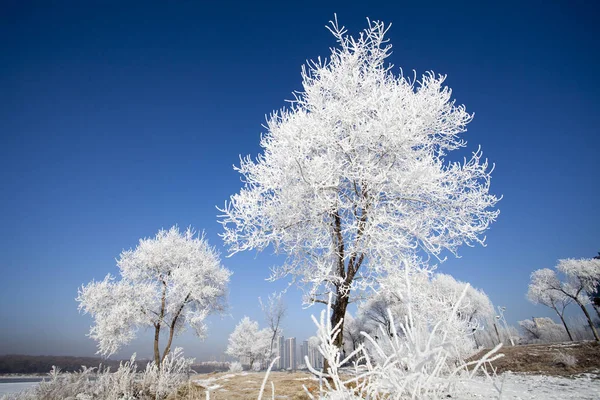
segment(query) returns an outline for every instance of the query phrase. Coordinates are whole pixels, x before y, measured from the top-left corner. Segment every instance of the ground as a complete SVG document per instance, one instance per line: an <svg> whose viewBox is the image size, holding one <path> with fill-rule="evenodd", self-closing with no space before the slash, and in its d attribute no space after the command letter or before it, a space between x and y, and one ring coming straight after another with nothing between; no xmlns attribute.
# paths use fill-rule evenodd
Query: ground
<svg viewBox="0 0 600 400"><path fill-rule="evenodd" d="M503 347L500 351L505 356L493 362L498 374L510 371L517 373L558 376L571 376L577 374L592 372L600 372L600 343L593 341L584 341L580 342L565 342L561 343L508 346ZM485 353L484 351L473 357L476 359Z"/></svg>
<svg viewBox="0 0 600 400"><path fill-rule="evenodd" d="M501 351L505 356L493 362L499 376L494 383L502 390L501 400L600 400L600 345L595 342L567 342L554 344L511 346L505 347ZM217 373L197 375L191 379L188 387L181 389L176 399L242 400L257 399L265 373L243 372L245 373ZM305 372L272 372L267 380L263 400L272 399L271 381L275 387L275 399L302 400L309 398L301 386L305 385L311 392L318 391L319 384L316 378ZM456 400L489 399L498 398L498 392L491 381L481 376L458 389L452 398ZM209 396L205 397L208 390Z"/></svg>

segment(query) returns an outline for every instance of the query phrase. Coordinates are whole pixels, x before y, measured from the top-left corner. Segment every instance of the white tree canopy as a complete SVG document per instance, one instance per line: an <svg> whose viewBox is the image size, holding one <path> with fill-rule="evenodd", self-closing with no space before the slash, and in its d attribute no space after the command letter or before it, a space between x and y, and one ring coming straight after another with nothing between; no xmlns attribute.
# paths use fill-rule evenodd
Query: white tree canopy
<svg viewBox="0 0 600 400"><path fill-rule="evenodd" d="M398 268L401 259L421 252L438 257L445 248L453 253L462 244L485 243L483 233L498 216L499 211L493 209L499 199L489 193L491 169L479 149L462 162L449 162L445 158L450 151L466 147L466 142L461 137L472 117L462 105L458 106L451 98L451 90L443 85L446 76L427 73L418 81L394 73L386 61L392 51L384 36L388 28L381 22L369 22L369 27L356 38L350 37L335 21L330 29L338 42L329 59L309 62L302 70L303 92L297 93L290 107L273 113L269 118L260 142L263 152L255 159L243 158L236 169L242 176L244 187L224 205L220 221L224 227L223 239L232 253L252 249L263 250L269 246L288 255L286 263L273 271L272 279L289 275L310 289L308 302L317 298L324 283L327 291L335 287L338 294L344 296L352 289L372 286L387 267Z"/></svg>
<svg viewBox="0 0 600 400"><path fill-rule="evenodd" d="M527 297L533 304L541 304L554 309L555 308L563 309L574 300L563 293L553 288L561 287L560 281L553 270L547 268L534 271L531 275L531 281L528 287Z"/></svg>
<svg viewBox="0 0 600 400"><path fill-rule="evenodd" d="M225 309L226 289L231 272L221 266L219 255L214 248L210 247L204 237L195 237L195 233L190 227L183 233L175 226L168 230L160 230L154 238L140 239L137 249L123 251L117 261L121 277L119 281L109 274L103 281L90 283L80 288L78 295L79 309L91 314L95 323L88 336L98 341L98 353L109 356L134 339L139 328L153 327L155 331L155 360L160 364L160 355L158 351L158 340L161 329L169 331L168 343L163 353L163 358L168 354L173 337L184 330L189 324L200 338L204 338L206 331L204 320L208 314Z"/></svg>
<svg viewBox="0 0 600 400"><path fill-rule="evenodd" d="M225 354L238 358L241 362L245 362L252 366L255 361L262 361L270 358L271 345L271 333L270 329L265 329L259 330L258 322L250 320L248 317L244 317L238 324L229 337L229 343Z"/></svg>
<svg viewBox="0 0 600 400"><path fill-rule="evenodd" d="M567 276L569 280L570 289L573 290L580 288L588 294L588 295L594 293L600 283L600 259L589 259L583 258L579 259L570 258L568 259L560 259L556 268Z"/></svg>
<svg viewBox="0 0 600 400"><path fill-rule="evenodd" d="M485 292L480 289L475 288L465 282L460 281L448 274L436 273L432 279L432 292L438 297L440 302L445 303L452 307L457 303L463 291L467 288L464 299L462 301L458 310L461 315L474 324L491 322L495 315L494 308L489 298Z"/></svg>
<svg viewBox="0 0 600 400"><path fill-rule="evenodd" d="M559 299L564 296L574 301L580 308L584 314L593 333L596 341L600 341L600 337L586 307L590 303L590 299L589 295L595 290L600 281L600 260L594 259L561 259L556 266L556 270L563 273L566 278L566 281L561 281L554 271L546 268L534 271L532 275L532 284L535 283L533 287L530 284L530 290L534 299L538 298L545 301L551 300L552 296Z"/></svg>

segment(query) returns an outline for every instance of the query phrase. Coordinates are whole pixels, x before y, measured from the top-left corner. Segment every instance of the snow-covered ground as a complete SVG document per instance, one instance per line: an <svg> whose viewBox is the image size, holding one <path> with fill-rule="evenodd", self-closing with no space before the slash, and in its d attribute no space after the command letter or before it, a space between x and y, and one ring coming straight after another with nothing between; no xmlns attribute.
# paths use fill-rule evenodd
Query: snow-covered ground
<svg viewBox="0 0 600 400"><path fill-rule="evenodd" d="M573 378L569 378L540 375L525 375L508 372L496 378L495 382L502 391L501 397L491 381L483 377L478 377L459 386L450 399L459 400L472 400L479 399L492 400L496 399L505 400L600 400L600 374L583 374ZM226 391L233 393L239 391L240 385L252 383L251 387L257 389L265 374L256 375L244 373L255 380L242 382L238 381L231 382L235 386L229 387L228 381L242 374L232 374L221 377L211 377L207 379L195 380L194 382L207 388L211 391L211 395L219 391ZM277 377L272 376L275 381L275 388L276 398L290 398L289 393L285 393L281 387L277 388ZM313 376L303 378L293 378L294 381L315 379ZM262 400L271 400L270 394L265 394ZM257 392L254 398L258 396Z"/></svg>
<svg viewBox="0 0 600 400"><path fill-rule="evenodd" d="M497 384L502 386L502 393L501 400L600 400L600 374L583 374L575 378L569 378L540 375L528 375L505 373L497 378ZM451 398L461 400L484 399L498 399L498 393L493 387L490 381L479 377L468 384L464 392L460 392Z"/></svg>

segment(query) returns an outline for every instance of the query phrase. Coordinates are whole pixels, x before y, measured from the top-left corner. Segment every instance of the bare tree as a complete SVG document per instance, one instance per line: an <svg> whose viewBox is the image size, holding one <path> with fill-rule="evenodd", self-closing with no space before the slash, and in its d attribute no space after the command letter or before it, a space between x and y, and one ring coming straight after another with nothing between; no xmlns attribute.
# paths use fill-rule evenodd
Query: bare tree
<svg viewBox="0 0 600 400"><path fill-rule="evenodd" d="M282 293L274 293L269 295L266 304L263 303L261 298L259 296L259 302L262 310L265 316L265 320L271 332L270 348L269 357L266 364L270 363L273 352L274 342L281 333L281 322L285 315L287 309L282 298Z"/></svg>

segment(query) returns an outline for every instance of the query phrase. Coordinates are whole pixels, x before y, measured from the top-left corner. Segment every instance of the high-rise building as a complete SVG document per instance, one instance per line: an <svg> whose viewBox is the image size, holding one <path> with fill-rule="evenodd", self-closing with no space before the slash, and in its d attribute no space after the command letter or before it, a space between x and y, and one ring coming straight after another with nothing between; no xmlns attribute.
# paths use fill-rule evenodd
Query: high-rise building
<svg viewBox="0 0 600 400"><path fill-rule="evenodd" d="M319 370L323 368L324 363L324 359L322 355L319 351L318 349L318 345L314 344L309 341L308 346L308 355L309 361L312 367L315 369Z"/></svg>
<svg viewBox="0 0 600 400"><path fill-rule="evenodd" d="M278 369L285 369L286 367L286 361L285 340L284 336L280 335L281 336L278 336L276 345L277 351L277 356L279 356L279 360L277 361L276 365Z"/></svg>
<svg viewBox="0 0 600 400"><path fill-rule="evenodd" d="M309 344L308 340L304 340L306 341L303 341L300 347L300 357L299 364L304 364L305 366L306 362L305 359L308 355Z"/></svg>
<svg viewBox="0 0 600 400"><path fill-rule="evenodd" d="M285 369L290 369L295 370L297 365L296 354L296 338L292 337L285 340L285 348L286 360Z"/></svg>

